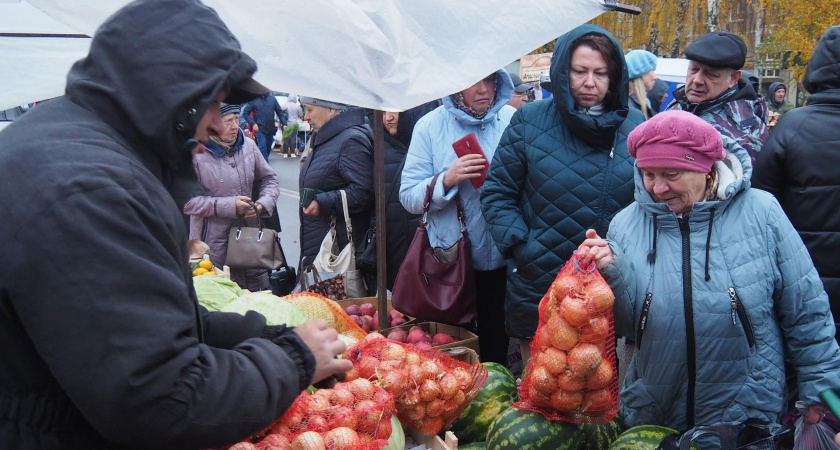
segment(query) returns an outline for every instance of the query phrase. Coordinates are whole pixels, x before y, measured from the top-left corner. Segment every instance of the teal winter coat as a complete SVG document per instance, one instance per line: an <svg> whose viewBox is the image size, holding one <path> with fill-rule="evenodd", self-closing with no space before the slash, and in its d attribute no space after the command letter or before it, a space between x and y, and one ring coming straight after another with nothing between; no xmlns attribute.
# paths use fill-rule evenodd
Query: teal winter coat
<svg viewBox="0 0 840 450"><path fill-rule="evenodd" d="M499 144L492 162L482 198L484 217L493 236L507 263L506 332L511 337L529 338L534 335L538 321L538 304L559 271L585 237L586 229L593 228L604 234L612 217L633 200L633 158L627 153L626 138L630 131L643 121L641 111L628 109L628 79L621 46L605 29L593 25L583 25L558 39L551 65L553 97L524 105L515 113ZM570 94L569 71L572 44L578 37L591 32L602 33L613 42L622 74L611 104L605 101L606 113L596 117L577 110Z"/></svg>
<svg viewBox="0 0 840 450"><path fill-rule="evenodd" d="M726 160L714 164L720 178L716 200L695 203L688 217L679 218L663 203L656 203L645 189L639 170L636 174L636 201L613 218L607 237L615 258L603 273L616 295L614 311L616 335L634 337L637 347L621 389L621 412L628 426L655 424L685 431L695 426L752 419L779 423L786 410L785 361L794 368L801 400L809 404L819 403L819 391L840 386L840 351L834 339L834 323L823 287L805 246L774 197L763 191L749 188L752 165L747 151L741 146L729 146Z"/></svg>

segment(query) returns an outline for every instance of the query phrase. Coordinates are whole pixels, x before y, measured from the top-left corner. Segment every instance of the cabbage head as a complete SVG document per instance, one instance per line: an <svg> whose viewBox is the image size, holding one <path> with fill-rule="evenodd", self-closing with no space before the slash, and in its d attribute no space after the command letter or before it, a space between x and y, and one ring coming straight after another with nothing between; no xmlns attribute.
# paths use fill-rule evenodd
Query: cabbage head
<svg viewBox="0 0 840 450"><path fill-rule="evenodd" d="M193 282L199 303L211 311L217 311L244 293L238 284L226 277L220 276L202 275L193 277Z"/></svg>
<svg viewBox="0 0 840 450"><path fill-rule="evenodd" d="M234 312L244 315L250 310L255 311L265 316L268 325L284 325L292 327L302 324L308 319L298 307L272 294L263 292L245 294L230 302L219 310L223 312Z"/></svg>
<svg viewBox="0 0 840 450"><path fill-rule="evenodd" d="M405 434L402 425L399 421L396 414L393 414L391 420L392 432L388 440L388 444L381 450L403 450L406 448L405 441Z"/></svg>

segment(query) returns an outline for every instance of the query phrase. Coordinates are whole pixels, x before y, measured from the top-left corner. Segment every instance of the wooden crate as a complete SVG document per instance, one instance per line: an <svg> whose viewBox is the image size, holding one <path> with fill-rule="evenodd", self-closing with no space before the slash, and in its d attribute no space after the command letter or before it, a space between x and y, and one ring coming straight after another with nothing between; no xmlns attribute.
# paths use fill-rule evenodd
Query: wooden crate
<svg viewBox="0 0 840 450"><path fill-rule="evenodd" d="M436 435L430 437L421 435L420 433L413 429L405 428L406 435L410 436L415 443L424 445L431 450L457 450L458 444L458 440L454 433L450 431L446 431L444 435L444 439Z"/></svg>

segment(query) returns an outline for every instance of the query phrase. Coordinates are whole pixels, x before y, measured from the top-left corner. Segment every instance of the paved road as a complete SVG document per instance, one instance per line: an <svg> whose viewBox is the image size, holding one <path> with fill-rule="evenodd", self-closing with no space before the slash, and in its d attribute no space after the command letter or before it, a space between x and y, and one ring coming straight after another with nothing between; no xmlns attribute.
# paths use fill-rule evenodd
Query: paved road
<svg viewBox="0 0 840 450"><path fill-rule="evenodd" d="M268 161L278 175L280 191L276 211L278 212L282 230L280 234L281 240L286 257L290 266L297 267L300 251L299 232L300 228L299 213L299 199L298 182L300 163L300 158L284 158L279 153L272 151Z"/></svg>

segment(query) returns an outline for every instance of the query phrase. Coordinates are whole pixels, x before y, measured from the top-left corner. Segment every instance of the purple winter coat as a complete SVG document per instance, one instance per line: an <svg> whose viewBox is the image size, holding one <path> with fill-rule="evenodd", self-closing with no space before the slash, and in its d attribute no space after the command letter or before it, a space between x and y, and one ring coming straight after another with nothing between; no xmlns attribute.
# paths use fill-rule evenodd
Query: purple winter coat
<svg viewBox="0 0 840 450"><path fill-rule="evenodd" d="M210 258L214 265L221 267L225 263L229 231L238 221L235 205L236 196L251 196L254 186L259 186L259 197L251 199L264 206L263 219L274 213L279 192L279 185L276 173L262 156L255 142L247 137L240 130L236 144L227 152L211 141L206 145L207 151L194 156L193 163L200 181L208 190L206 195L194 197L185 204L184 213L190 216L190 239L199 239L208 244L211 250ZM254 291L268 288L268 278L266 270L231 270L231 276L241 287ZM251 221L249 225L256 226L256 221Z"/></svg>

